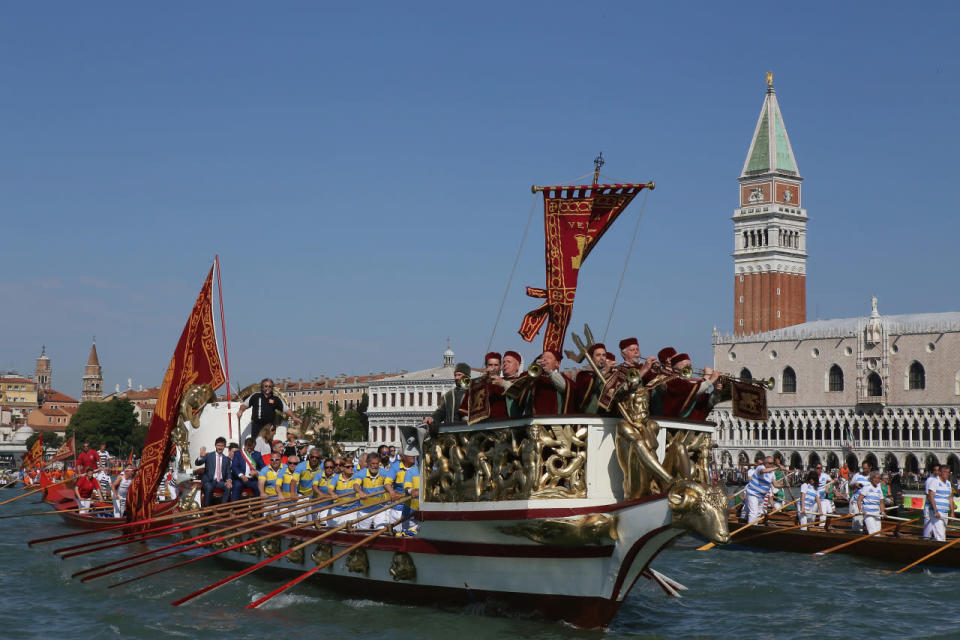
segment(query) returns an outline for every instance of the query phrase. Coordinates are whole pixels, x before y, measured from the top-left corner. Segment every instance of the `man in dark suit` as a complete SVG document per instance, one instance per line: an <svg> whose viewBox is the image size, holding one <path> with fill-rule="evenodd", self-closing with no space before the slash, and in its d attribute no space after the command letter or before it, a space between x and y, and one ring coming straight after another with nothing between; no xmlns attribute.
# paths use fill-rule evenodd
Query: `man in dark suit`
<svg viewBox="0 0 960 640"><path fill-rule="evenodd" d="M225 454L226 441L225 437L218 437L215 442L215 452L206 453L202 448L201 455L195 462L198 466L202 464L205 468L202 478L202 486L204 505L209 507L212 503L213 491L218 489L223 492L223 501L230 500L233 483L230 458Z"/></svg>
<svg viewBox="0 0 960 640"><path fill-rule="evenodd" d="M238 500L244 488L250 488L255 495L260 495L258 477L259 470L266 466L261 454L255 450L256 440L249 436L244 442L244 446L238 453L234 455L231 472L233 484L231 500Z"/></svg>

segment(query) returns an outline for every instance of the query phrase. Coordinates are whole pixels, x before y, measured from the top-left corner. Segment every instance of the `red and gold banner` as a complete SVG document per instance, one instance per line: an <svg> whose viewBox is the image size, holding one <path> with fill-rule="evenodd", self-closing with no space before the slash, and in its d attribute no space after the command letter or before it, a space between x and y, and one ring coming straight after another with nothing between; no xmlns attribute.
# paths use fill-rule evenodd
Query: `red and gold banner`
<svg viewBox="0 0 960 640"><path fill-rule="evenodd" d="M171 454L171 434L175 425L183 392L188 386L196 384L208 384L215 390L223 384L224 376L216 343L211 305L213 268L211 268L178 343L163 381L146 439L139 469L129 489L127 504L129 508L127 516L131 521L150 518L158 487L168 466Z"/></svg>
<svg viewBox="0 0 960 640"><path fill-rule="evenodd" d="M66 460L74 457L76 453L75 450L75 436L71 436L57 451L51 459L50 462L54 462Z"/></svg>
<svg viewBox="0 0 960 640"><path fill-rule="evenodd" d="M735 381L731 381L732 413L734 417L754 421L766 421L768 417L766 398L766 389L759 385Z"/></svg>
<svg viewBox="0 0 960 640"><path fill-rule="evenodd" d="M546 299L542 305L525 316L519 332L525 341L532 342L546 322L547 328L544 334L543 350L561 350L571 315L577 287L578 274L583 262L612 223L642 189L652 187L652 183L642 184L617 184L544 187L545 254L547 289L527 287L527 296Z"/></svg>
<svg viewBox="0 0 960 640"><path fill-rule="evenodd" d="M43 435L41 432L31 448L24 456L22 460L21 468L31 470L35 466L43 463Z"/></svg>

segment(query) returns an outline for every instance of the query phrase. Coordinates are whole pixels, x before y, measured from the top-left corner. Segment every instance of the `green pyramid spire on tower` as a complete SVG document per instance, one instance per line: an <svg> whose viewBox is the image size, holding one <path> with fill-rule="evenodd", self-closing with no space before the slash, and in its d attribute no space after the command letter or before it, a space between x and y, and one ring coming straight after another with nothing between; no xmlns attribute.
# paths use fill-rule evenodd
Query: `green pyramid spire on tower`
<svg viewBox="0 0 960 640"><path fill-rule="evenodd" d="M798 176L798 169L774 89L772 73L767 73L767 91L764 102L745 162L741 177L749 177L769 173L780 173L793 176Z"/></svg>

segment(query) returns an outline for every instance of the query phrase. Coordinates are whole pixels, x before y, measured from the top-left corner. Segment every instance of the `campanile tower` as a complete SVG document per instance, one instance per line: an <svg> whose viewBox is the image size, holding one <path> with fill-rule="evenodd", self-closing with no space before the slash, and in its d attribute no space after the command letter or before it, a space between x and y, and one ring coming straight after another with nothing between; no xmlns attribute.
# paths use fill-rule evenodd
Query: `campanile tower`
<svg viewBox="0 0 960 640"><path fill-rule="evenodd" d="M806 322L805 286L807 213L803 207L801 180L773 85L773 75L771 71L767 76L767 89L765 98L742 172L739 177L739 206L734 213L734 335L750 335Z"/></svg>

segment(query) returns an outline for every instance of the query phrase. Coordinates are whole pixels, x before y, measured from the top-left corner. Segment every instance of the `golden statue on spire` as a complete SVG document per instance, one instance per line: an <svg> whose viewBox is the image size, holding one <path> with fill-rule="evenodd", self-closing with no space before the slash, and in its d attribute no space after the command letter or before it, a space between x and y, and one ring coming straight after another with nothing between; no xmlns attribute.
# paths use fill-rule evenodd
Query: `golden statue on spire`
<svg viewBox="0 0 960 640"><path fill-rule="evenodd" d="M773 72L769 70L766 74L766 82L769 88L773 86Z"/></svg>

